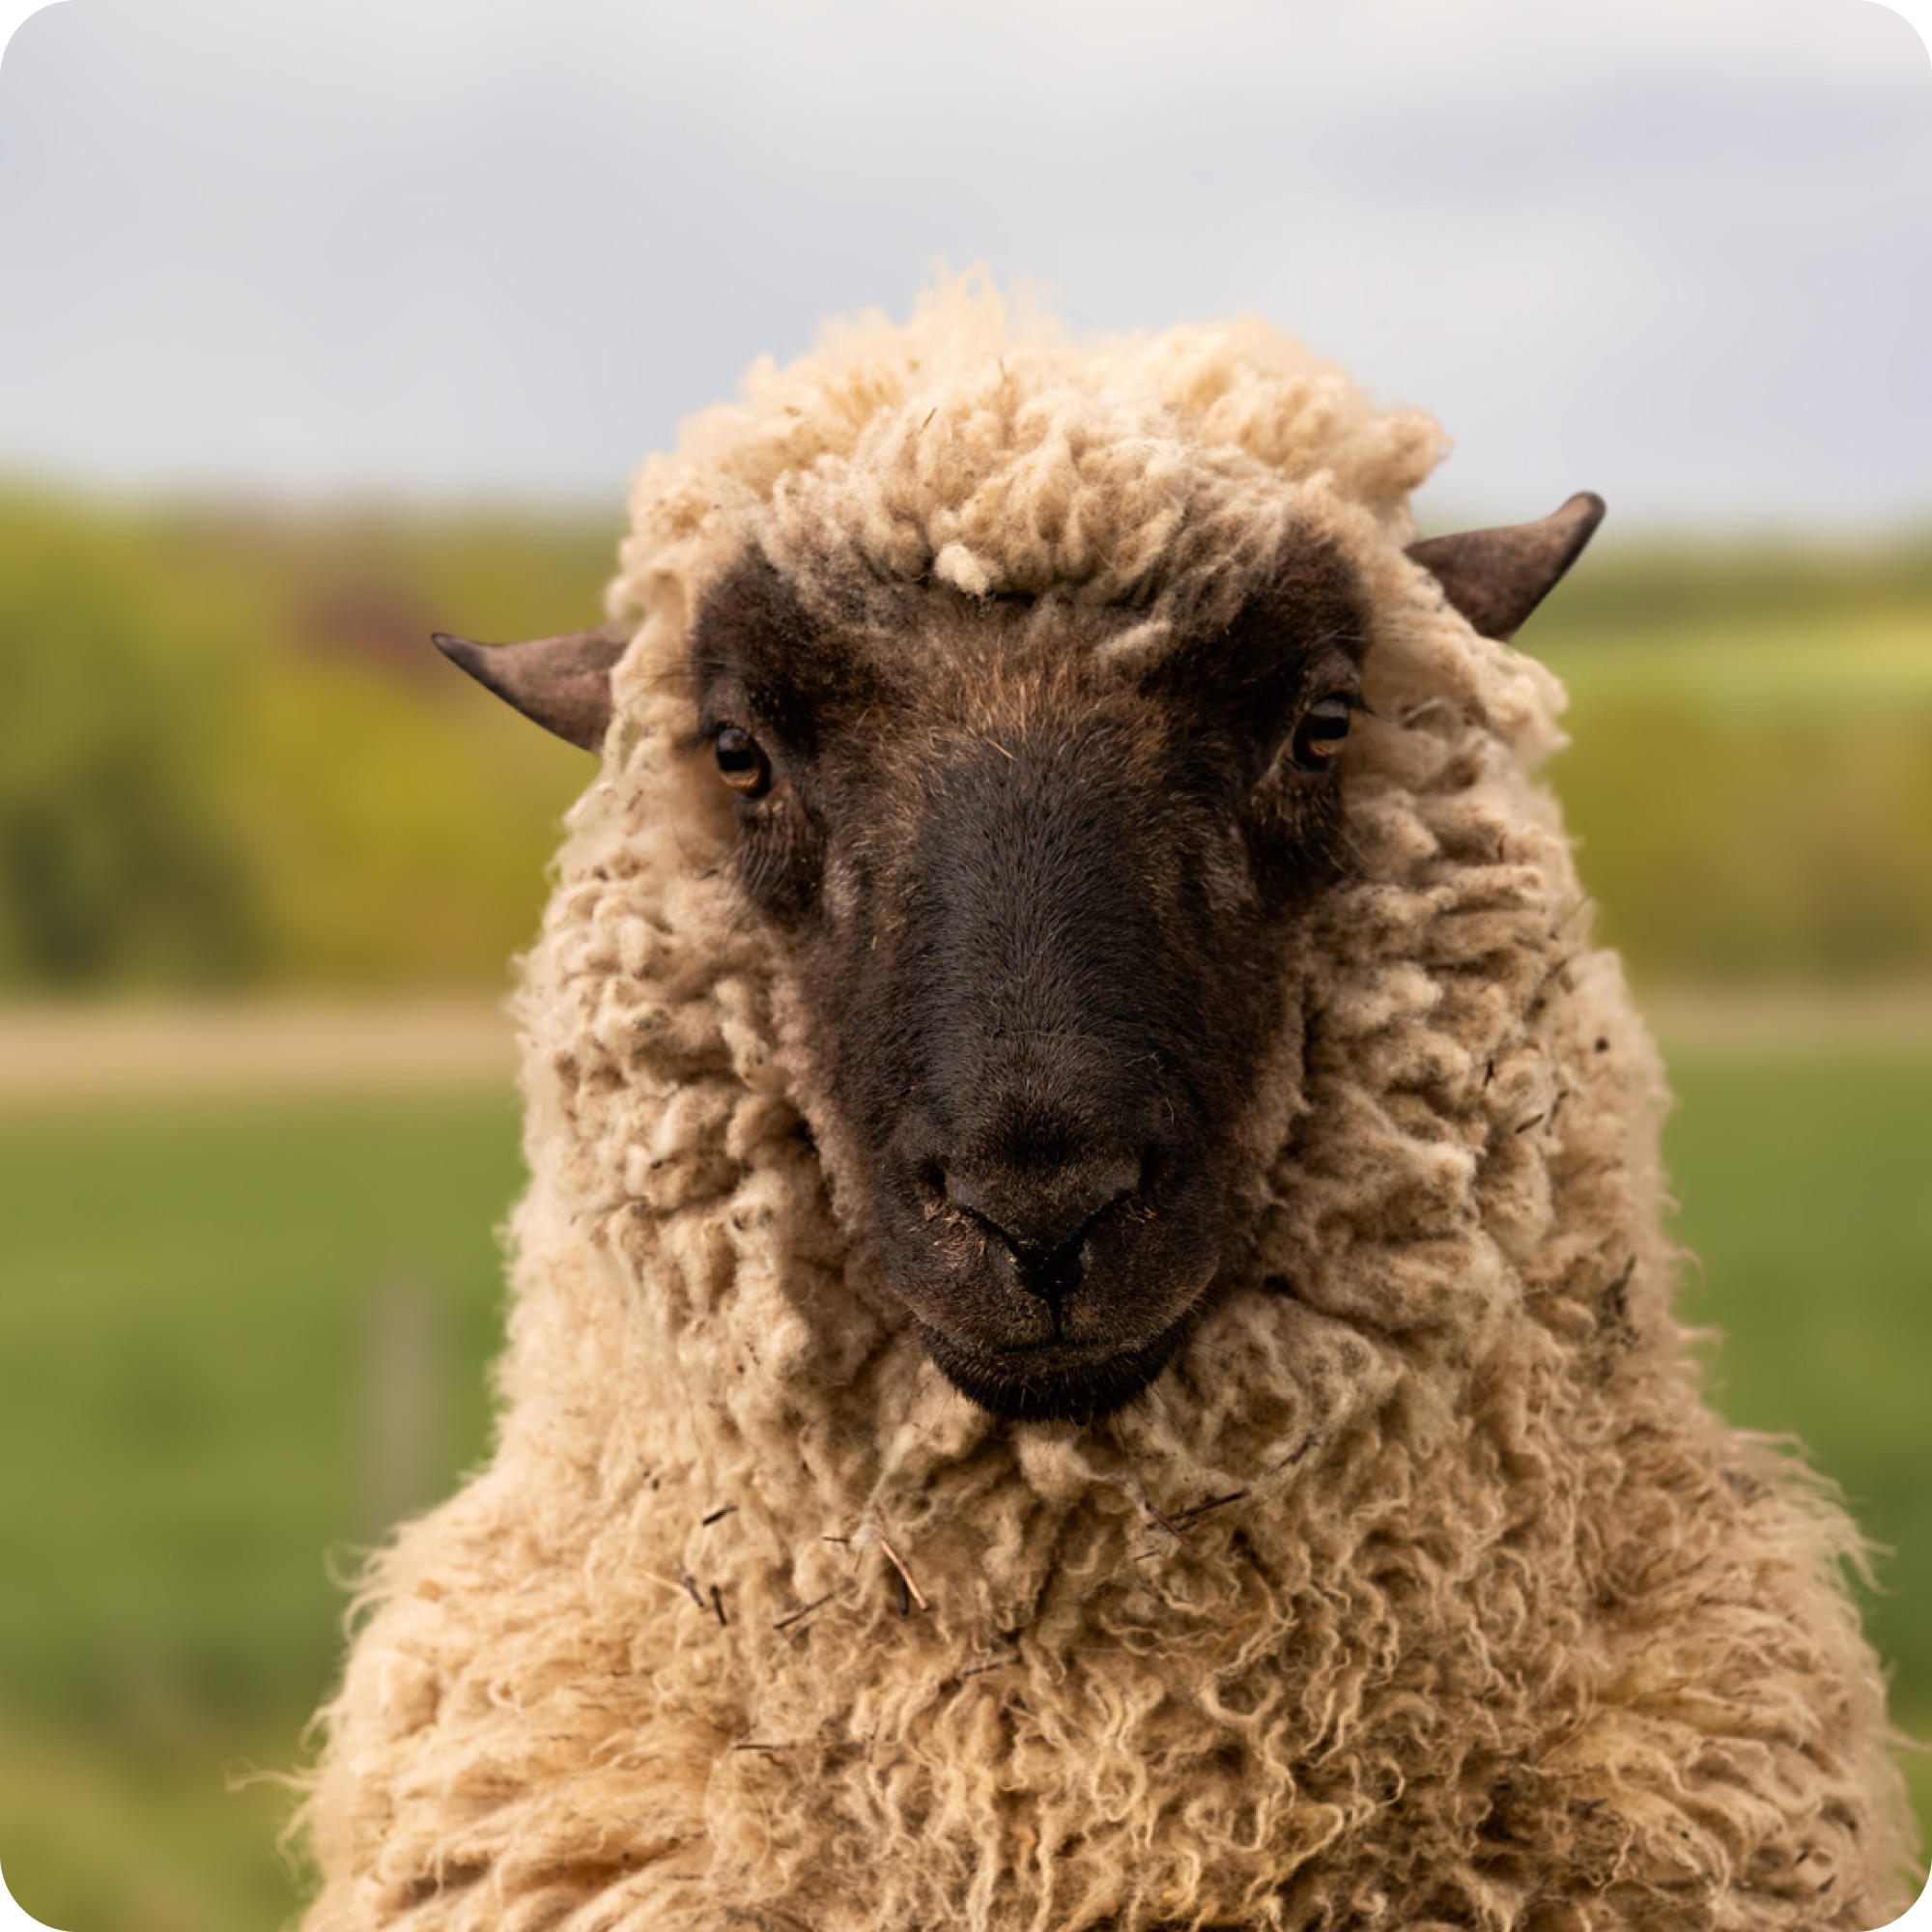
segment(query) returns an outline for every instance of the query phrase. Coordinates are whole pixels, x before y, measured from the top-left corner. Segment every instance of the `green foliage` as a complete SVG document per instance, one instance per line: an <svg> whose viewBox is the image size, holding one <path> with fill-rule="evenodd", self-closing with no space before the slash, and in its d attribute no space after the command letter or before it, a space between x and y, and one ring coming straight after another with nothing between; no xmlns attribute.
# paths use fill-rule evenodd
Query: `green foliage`
<svg viewBox="0 0 1932 1932"><path fill-rule="evenodd" d="M0 503L0 984L209 983L247 977L263 963L263 925L243 841L220 789L220 759L245 707L256 668L192 595L151 601L142 588L163 566L165 553L147 535L123 534L34 505Z"/></svg>
<svg viewBox="0 0 1932 1932"><path fill-rule="evenodd" d="M1876 608L1870 599L1825 623L1813 612L1648 624L1624 634L1552 624L1524 638L1570 685L1572 748L1556 759L1551 776L1579 846L1582 877L1604 912L1599 934L1653 980L1921 978L1932 965L1932 594L1922 608Z"/></svg>
<svg viewBox="0 0 1932 1932"><path fill-rule="evenodd" d="M527 517L291 519L211 511L129 512L51 501L0 493L0 988L494 984L532 932L560 812L590 775L590 763L468 686L426 643L436 627L490 639L537 635L595 620L614 549L611 527ZM1923 974L1932 962L1932 543L1864 553L1783 548L1595 551L1527 627L1522 640L1572 683L1574 746L1554 770L1609 937L1644 977L1867 979Z"/></svg>
<svg viewBox="0 0 1932 1932"><path fill-rule="evenodd" d="M1847 619L1885 618L1902 611L1932 612L1932 536L1898 539L1879 548L1766 539L1719 544L1647 540L1626 545L1615 534L1598 541L1548 607L1531 621L1539 635L1577 634L1637 639L1662 627L1679 631L1717 626L1804 625L1822 637Z"/></svg>
<svg viewBox="0 0 1932 1932"><path fill-rule="evenodd" d="M591 774L587 759L508 715L443 665L427 640L436 627L510 637L595 620L610 561L610 534L526 521L302 523L186 511L159 517L48 502L0 494L0 987L194 989L254 983L359 985L500 982L508 956L531 937L560 812Z"/></svg>

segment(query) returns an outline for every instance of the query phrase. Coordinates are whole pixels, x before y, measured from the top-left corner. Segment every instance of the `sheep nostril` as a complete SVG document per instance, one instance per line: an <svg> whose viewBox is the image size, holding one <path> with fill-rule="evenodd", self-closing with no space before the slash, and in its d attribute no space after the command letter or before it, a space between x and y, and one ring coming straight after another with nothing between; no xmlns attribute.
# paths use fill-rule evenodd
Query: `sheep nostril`
<svg viewBox="0 0 1932 1932"><path fill-rule="evenodd" d="M1079 1175L1038 1184L1023 1181L1007 1186L962 1170L945 1170L944 1189L947 1201L998 1239L1012 1254L1020 1286L1038 1298L1055 1303L1078 1282L1086 1238L1095 1223L1118 1203L1140 1193L1145 1163L1139 1158L1083 1170Z"/></svg>

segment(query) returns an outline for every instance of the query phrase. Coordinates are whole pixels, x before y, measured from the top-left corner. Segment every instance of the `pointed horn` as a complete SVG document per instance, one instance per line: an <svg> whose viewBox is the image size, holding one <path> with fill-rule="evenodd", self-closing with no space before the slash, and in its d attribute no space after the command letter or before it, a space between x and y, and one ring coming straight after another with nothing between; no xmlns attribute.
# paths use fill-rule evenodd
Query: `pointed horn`
<svg viewBox="0 0 1932 1932"><path fill-rule="evenodd" d="M568 742L592 752L600 751L612 709L609 673L630 641L628 631L599 628L535 639L498 644L481 644L445 634L433 634L433 642L448 659L520 712Z"/></svg>
<svg viewBox="0 0 1932 1932"><path fill-rule="evenodd" d="M1508 641L1578 556L1605 513L1603 498L1588 492L1574 495L1558 509L1540 521L1447 535L1415 543L1405 554L1435 576L1447 600L1481 635Z"/></svg>

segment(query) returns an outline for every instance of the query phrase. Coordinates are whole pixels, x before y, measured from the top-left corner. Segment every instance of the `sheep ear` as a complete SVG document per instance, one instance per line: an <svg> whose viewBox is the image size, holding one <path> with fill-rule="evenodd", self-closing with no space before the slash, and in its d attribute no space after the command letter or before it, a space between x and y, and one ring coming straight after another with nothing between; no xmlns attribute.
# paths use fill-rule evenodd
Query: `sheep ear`
<svg viewBox="0 0 1932 1932"><path fill-rule="evenodd" d="M600 751L612 711L610 672L631 639L628 631L601 628L529 640L496 644L480 644L445 634L433 634L433 641L443 654L481 684L540 725L579 747L594 752Z"/></svg>
<svg viewBox="0 0 1932 1932"><path fill-rule="evenodd" d="M1502 640L1510 639L1578 556L1605 515L1605 504L1595 493L1578 493L1543 520L1521 525L1480 529L1425 540L1409 546L1406 554L1435 576L1447 599L1479 634Z"/></svg>

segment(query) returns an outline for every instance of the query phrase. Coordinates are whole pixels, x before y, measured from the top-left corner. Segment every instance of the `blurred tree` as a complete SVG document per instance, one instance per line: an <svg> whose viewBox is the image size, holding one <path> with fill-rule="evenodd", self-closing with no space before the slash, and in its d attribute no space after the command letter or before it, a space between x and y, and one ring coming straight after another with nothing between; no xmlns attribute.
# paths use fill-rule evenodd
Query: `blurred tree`
<svg viewBox="0 0 1932 1932"><path fill-rule="evenodd" d="M614 532L597 522L502 514L444 518L218 510L126 511L0 490L0 988L194 990L235 985L493 987L534 928L560 813L593 768L448 670L426 642L437 626L488 639L538 635L596 620ZM1703 552L1638 547L1598 553L1536 616L1521 641L1571 682L1575 742L1551 775L1581 846L1582 880L1604 908L1598 932L1652 980L1922 978L1932 966L1932 544L1853 554L1792 546Z"/></svg>
<svg viewBox="0 0 1932 1932"><path fill-rule="evenodd" d="M13 506L7 542L0 552L0 985L217 986L252 977L264 958L262 920L247 852L213 781L244 700L243 667L213 641L181 639L171 613L144 601L141 577L96 533Z"/></svg>

